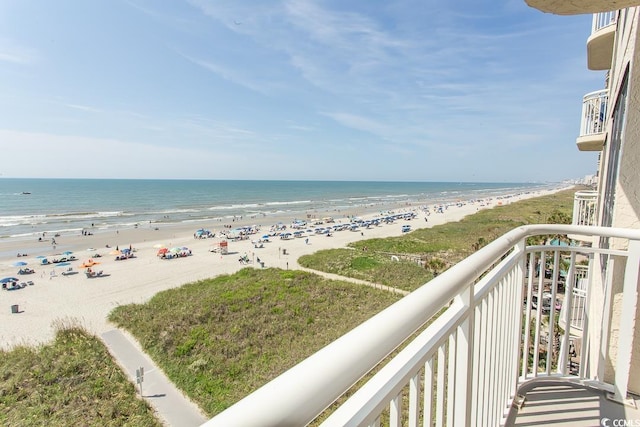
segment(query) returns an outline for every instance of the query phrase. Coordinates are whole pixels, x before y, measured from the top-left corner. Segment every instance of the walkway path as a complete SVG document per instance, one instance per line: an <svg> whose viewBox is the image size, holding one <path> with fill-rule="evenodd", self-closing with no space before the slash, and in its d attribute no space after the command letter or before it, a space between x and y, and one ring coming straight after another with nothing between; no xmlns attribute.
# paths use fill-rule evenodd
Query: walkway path
<svg viewBox="0 0 640 427"><path fill-rule="evenodd" d="M195 404L190 401L165 375L163 371L145 354L135 339L125 332L118 329L114 329L102 334L101 338L114 358L126 373L132 382L136 384L136 370L143 366L144 374L142 386L143 396L148 403L155 409L159 417L164 424L173 427L195 427L205 423L208 419Z"/></svg>
<svg viewBox="0 0 640 427"><path fill-rule="evenodd" d="M295 263L294 269L305 271L316 274L323 277L333 280L345 281L363 285L372 287L378 289L396 293L405 296L411 292L404 290L384 285L370 282L363 280L326 272L312 269L300 266L299 264Z"/></svg>

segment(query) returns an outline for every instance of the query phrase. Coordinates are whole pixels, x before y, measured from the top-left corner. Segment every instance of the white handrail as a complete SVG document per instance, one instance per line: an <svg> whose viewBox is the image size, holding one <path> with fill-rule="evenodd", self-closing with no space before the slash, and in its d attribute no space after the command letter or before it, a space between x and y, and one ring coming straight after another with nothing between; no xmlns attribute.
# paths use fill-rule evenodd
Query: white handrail
<svg viewBox="0 0 640 427"><path fill-rule="evenodd" d="M582 234L640 240L640 230L563 225L532 225L517 228L505 234L421 287L300 363L207 422L204 426L301 426L310 422L380 361L401 344L428 320L451 301L456 300L450 311L438 324L448 321L449 327L465 320L456 315L463 304L460 299L474 282L502 257L513 250L520 251L519 270L504 270L504 277L496 276L502 291L490 293L481 304L511 303L522 299L522 295L512 283L523 283L524 260L523 243L528 236L555 234ZM490 334L505 334L519 338L521 331L509 317L522 313L522 304L517 304L509 315L494 316L489 309L482 311L479 322L484 322ZM510 376L489 377L485 378L493 388L494 402L499 402L503 396L512 395L513 381ZM499 352L503 356L515 353L509 367L517 373L517 352L511 347L505 346L486 350ZM475 416L492 424L502 404L488 402L494 409ZM449 335L448 343L441 343L436 358L455 348L456 337ZM492 364L496 360L486 360L487 368L499 369ZM578 250L565 247L561 250ZM538 313L542 304L539 300Z"/></svg>

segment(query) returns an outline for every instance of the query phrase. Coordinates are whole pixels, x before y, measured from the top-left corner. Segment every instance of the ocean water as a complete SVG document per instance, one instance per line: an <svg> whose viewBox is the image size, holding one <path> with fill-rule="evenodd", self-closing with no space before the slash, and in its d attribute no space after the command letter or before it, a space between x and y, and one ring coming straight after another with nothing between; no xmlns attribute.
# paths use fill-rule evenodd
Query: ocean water
<svg viewBox="0 0 640 427"><path fill-rule="evenodd" d="M397 182L286 181L197 180L21 179L1 178L0 183L0 238L26 236L41 233L77 231L92 227L104 230L112 228L132 227L136 224L223 221L236 217L254 217L259 219L280 214L303 218L310 213L322 214L362 208L370 211L392 205L407 204L433 205L460 200L483 199L505 194L514 194L552 188L550 184L504 183Z"/></svg>

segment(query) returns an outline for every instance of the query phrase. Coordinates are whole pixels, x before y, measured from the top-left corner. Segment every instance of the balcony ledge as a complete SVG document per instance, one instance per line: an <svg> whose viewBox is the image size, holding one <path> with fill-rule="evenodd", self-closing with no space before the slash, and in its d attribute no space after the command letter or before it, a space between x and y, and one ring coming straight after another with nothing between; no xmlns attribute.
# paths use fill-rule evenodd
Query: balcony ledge
<svg viewBox="0 0 640 427"><path fill-rule="evenodd" d="M611 68L611 64L613 53L614 40L616 25L609 25L593 33L587 40L587 65L589 70L607 70Z"/></svg>
<svg viewBox="0 0 640 427"><path fill-rule="evenodd" d="M577 137L576 143L579 151L601 151L604 145L605 137L605 133L597 133L595 134L586 135Z"/></svg>
<svg viewBox="0 0 640 427"><path fill-rule="evenodd" d="M589 14L604 12L623 9L640 5L640 0L525 0L528 5L543 12L561 15L566 15Z"/></svg>

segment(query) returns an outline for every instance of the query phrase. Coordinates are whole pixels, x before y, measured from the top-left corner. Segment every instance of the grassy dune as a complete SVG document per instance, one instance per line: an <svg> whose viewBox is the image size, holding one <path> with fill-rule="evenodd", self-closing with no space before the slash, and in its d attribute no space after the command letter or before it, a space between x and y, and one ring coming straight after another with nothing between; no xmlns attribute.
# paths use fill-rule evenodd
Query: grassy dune
<svg viewBox="0 0 640 427"><path fill-rule="evenodd" d="M0 352L0 426L27 426L42 425L67 426L160 426L149 406L136 396L136 390L112 359L109 353L100 341L79 328L66 326L60 329L54 343L36 348L20 347L13 350Z"/></svg>
<svg viewBox="0 0 640 427"><path fill-rule="evenodd" d="M219 412L399 299L397 295L349 283L332 281L306 272L274 269L258 270L247 268L237 273L189 284L181 288L158 293L148 304L122 306L114 310L110 319L133 333L147 351L177 385L211 415Z"/></svg>

